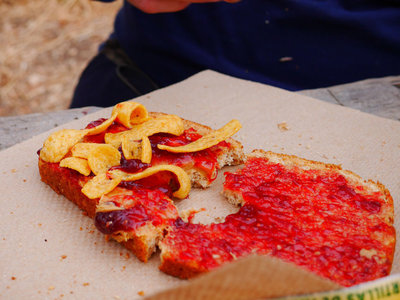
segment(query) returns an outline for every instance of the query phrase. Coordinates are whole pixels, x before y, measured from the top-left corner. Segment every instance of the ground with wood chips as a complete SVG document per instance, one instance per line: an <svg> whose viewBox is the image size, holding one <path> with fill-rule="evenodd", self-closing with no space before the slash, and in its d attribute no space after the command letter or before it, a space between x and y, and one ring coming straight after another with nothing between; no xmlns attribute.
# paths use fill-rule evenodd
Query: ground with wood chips
<svg viewBox="0 0 400 300"><path fill-rule="evenodd" d="M114 18L123 1L104 3L85 0L55 0L39 1L17 0L0 0L0 67L0 116L6 116L66 109L70 103L72 94L80 74L90 59L95 55L99 45L112 31Z"/></svg>

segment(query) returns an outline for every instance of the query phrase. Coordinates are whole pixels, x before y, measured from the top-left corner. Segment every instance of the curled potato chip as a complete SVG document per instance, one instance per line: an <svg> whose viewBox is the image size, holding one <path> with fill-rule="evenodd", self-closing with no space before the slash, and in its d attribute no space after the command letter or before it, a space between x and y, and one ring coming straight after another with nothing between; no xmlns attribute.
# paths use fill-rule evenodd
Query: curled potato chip
<svg viewBox="0 0 400 300"><path fill-rule="evenodd" d="M121 145L123 137L127 137L131 140L140 140L144 136L150 136L157 133L167 133L175 135L181 135L184 131L184 125L182 119L177 116L173 115L165 115L155 118L151 118L145 122L140 124L135 125L129 130L121 132L115 133L105 133L105 142L112 145L117 148Z"/></svg>
<svg viewBox="0 0 400 300"><path fill-rule="evenodd" d="M88 130L88 135L93 135L98 134L106 130L107 130L108 127L111 126L114 121L117 117L117 114L113 112L112 116L108 119L99 125L90 129L86 129Z"/></svg>
<svg viewBox="0 0 400 300"><path fill-rule="evenodd" d="M221 128L217 130L210 132L199 139L193 142L186 145L175 147L170 146L166 145L157 145L159 149L166 150L170 152L177 153L197 152L211 147L225 140L233 135L241 129L241 123L237 120L232 120Z"/></svg>
<svg viewBox="0 0 400 300"><path fill-rule="evenodd" d="M104 144L98 144L98 146L91 150L88 156L88 163L90 167L94 174L98 175L98 174L106 172L110 167L120 165L121 156L120 152L115 148L110 145Z"/></svg>
<svg viewBox="0 0 400 300"><path fill-rule="evenodd" d="M64 129L53 133L48 137L44 143L43 147L40 152L40 158L44 161L52 163L56 163L62 160L64 157L76 143L77 143L87 134L87 130Z"/></svg>
<svg viewBox="0 0 400 300"><path fill-rule="evenodd" d="M135 181L140 179L145 178L162 171L168 171L173 173L176 175L180 185L179 189L173 193L173 196L182 199L187 197L190 191L191 187L191 182L189 177L185 171L181 168L173 165L158 165L146 169L142 172L133 174L129 173L119 170L113 170L109 172L112 177L120 178L124 181Z"/></svg>
<svg viewBox="0 0 400 300"><path fill-rule="evenodd" d="M91 199L95 199L101 197L101 196L110 192L116 188L121 181L121 177L114 176L111 178L108 177L106 173L102 173L94 177L85 184L81 190L84 195Z"/></svg>
<svg viewBox="0 0 400 300"><path fill-rule="evenodd" d="M124 155L126 159L138 159L142 161L144 163L149 163L151 162L152 154L151 144L149 138L145 135L140 142L138 141L131 140L126 136L122 138L122 150Z"/></svg>
<svg viewBox="0 0 400 300"><path fill-rule="evenodd" d="M77 171L83 175L86 176L90 175L91 171L91 170L86 159L77 157L69 157L62 159L60 162L60 167L64 167L72 169Z"/></svg>
<svg viewBox="0 0 400 300"><path fill-rule="evenodd" d="M89 155L89 153L97 147L103 144L95 143L76 143L71 150L71 153L73 157L83 158L87 159Z"/></svg>
<svg viewBox="0 0 400 300"><path fill-rule="evenodd" d="M122 102L114 106L112 115L117 114L117 121L123 125L128 128L132 128L135 124L139 124L145 122L149 118L148 113L146 109L143 105L139 103L126 101L127 102Z"/></svg>

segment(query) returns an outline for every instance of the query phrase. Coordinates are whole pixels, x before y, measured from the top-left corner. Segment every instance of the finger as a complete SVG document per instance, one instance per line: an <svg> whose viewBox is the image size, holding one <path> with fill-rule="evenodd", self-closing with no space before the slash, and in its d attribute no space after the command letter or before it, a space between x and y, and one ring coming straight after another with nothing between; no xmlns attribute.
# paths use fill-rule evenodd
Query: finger
<svg viewBox="0 0 400 300"><path fill-rule="evenodd" d="M176 12L184 9L191 4L189 1L173 0L172 0L128 0L128 2L137 8L146 13L152 14L157 13Z"/></svg>

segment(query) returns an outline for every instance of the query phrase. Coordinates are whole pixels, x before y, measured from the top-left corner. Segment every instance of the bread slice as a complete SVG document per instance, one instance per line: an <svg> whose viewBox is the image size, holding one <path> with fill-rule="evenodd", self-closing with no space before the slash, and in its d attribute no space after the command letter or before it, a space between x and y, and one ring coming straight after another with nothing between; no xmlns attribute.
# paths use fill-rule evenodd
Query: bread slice
<svg viewBox="0 0 400 300"><path fill-rule="evenodd" d="M57 193L63 195L78 206L87 213L89 217L95 218L96 214L96 209L100 199L89 199L80 191L85 184L92 176L84 176L74 170L66 168L60 167L58 163L51 163L43 161L39 158L38 164L41 180L52 188ZM147 261L164 235L164 231L169 225L168 221L161 224L152 222L144 222L141 227L133 230L116 231L108 235L123 244L126 248L130 250L142 261ZM205 173L203 169L190 164L182 166L189 175L193 186L205 188L211 184L219 169L226 165L235 165L243 162L244 156L241 143L229 137L222 146L217 145L212 147L211 151L215 153L217 162L213 166L209 174ZM107 196L103 196L103 203L118 203L122 207L126 206L125 201L128 201L133 191L128 189L118 188L115 192ZM166 211L154 210L147 213L152 217L158 214L158 216L169 220L173 220L177 218L178 214L171 201L162 198L162 205L168 207ZM203 135L209 132L212 128L186 120L184 120L185 129L190 130L194 129L198 134ZM164 115L163 113L150 113L150 116L154 118ZM126 199L121 199L120 194L126 195ZM100 221L96 220L98 227L101 227ZM99 137L92 136L92 140ZM135 208L129 207L130 211Z"/></svg>
<svg viewBox="0 0 400 300"><path fill-rule="evenodd" d="M234 173L226 173L226 180L224 184L224 194L230 202L241 207L238 213L227 216L223 223L207 225L186 223L178 219L173 225L164 239L160 242L161 256L161 270L169 274L183 278L189 278L208 271L237 258L253 253L278 257L334 281L343 286L349 286L382 277L390 273L395 247L395 230L393 226L393 200L389 192L382 184L364 180L350 171L342 170L340 166L307 160L294 156L256 150L248 155L245 167Z"/></svg>

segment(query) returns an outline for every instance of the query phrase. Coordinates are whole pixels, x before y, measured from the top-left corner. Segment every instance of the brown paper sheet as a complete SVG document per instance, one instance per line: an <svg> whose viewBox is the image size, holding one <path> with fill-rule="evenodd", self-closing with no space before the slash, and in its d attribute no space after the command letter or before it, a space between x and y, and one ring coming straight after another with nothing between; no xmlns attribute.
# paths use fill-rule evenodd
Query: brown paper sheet
<svg viewBox="0 0 400 300"><path fill-rule="evenodd" d="M47 132L1 152L0 189L0 268L2 275L0 282L0 299L50 298L138 299L176 287L180 288L189 283L164 274L158 270L159 258L158 253L146 264L140 262L119 244L105 241L103 236L94 229L92 220L83 215L79 209L63 197L56 194L39 179L36 152L50 132ZM203 123L215 128L219 128L233 118L239 119L244 126L235 137L244 144L246 153L256 148L297 155L307 158L341 165L366 178L382 182L390 191L395 202L395 215L398 215L400 196L400 123L330 104L275 88L226 76L206 70L180 83L136 99L150 110L176 114L184 118ZM210 190L192 190L190 198L177 203L178 209L203 208L207 210L196 215L195 222L211 222L237 210L229 205L220 194L223 177L223 171ZM81 128L94 119L109 116L111 109L105 109L63 126L63 128ZM304 285L307 290L298 290L293 292L313 291L329 287L313 281ZM392 272L400 273L399 251L396 251ZM274 289L274 285L268 285L271 279L260 275L265 289ZM215 288L226 286L211 277ZM287 123L288 131L280 130L278 124ZM231 285L233 293L244 286ZM275 285L277 293L285 292L283 287ZM399 219L395 217L395 227L400 228ZM265 294L248 294L257 297Z"/></svg>

